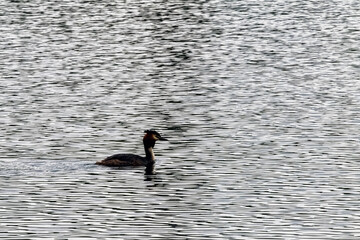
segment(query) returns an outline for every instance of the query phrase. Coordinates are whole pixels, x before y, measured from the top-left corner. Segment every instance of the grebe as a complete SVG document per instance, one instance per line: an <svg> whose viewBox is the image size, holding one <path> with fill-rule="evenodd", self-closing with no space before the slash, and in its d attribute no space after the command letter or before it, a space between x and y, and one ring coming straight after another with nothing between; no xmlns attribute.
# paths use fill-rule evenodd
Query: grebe
<svg viewBox="0 0 360 240"><path fill-rule="evenodd" d="M152 173L154 169L155 157L153 149L157 140L167 141L167 139L163 138L159 133L154 130L146 130L143 138L143 142L146 156L144 157L138 155L132 154L116 154L108 157L103 160L95 163L95 164L108 166L113 167L138 166L146 166L146 173Z"/></svg>

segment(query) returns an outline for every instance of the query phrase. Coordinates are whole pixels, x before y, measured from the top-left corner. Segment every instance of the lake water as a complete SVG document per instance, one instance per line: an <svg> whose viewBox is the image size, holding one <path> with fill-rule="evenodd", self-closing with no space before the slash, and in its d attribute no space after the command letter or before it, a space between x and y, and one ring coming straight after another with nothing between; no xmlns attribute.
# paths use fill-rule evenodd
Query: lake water
<svg viewBox="0 0 360 240"><path fill-rule="evenodd" d="M289 1L233 1L229 0L179 1L47 1L5 0L0 2L0 91L1 114L0 123L0 239L50 238L183 239L360 239L360 234L360 117L360 2L351 0ZM145 176L143 168L120 169L97 166L95 162L115 153L134 153L143 155L142 137L144 129L157 129L170 142L159 142L155 147L157 175Z"/></svg>

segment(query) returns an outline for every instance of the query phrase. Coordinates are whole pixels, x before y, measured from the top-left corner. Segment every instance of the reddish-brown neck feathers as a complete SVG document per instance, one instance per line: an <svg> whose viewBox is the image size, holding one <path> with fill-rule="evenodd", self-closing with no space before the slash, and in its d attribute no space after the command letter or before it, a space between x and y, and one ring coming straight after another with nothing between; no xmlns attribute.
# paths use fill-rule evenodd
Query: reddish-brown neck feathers
<svg viewBox="0 0 360 240"><path fill-rule="evenodd" d="M147 147L154 147L156 140L157 140L154 135L150 133L146 133L144 137L143 138L143 142L146 148Z"/></svg>

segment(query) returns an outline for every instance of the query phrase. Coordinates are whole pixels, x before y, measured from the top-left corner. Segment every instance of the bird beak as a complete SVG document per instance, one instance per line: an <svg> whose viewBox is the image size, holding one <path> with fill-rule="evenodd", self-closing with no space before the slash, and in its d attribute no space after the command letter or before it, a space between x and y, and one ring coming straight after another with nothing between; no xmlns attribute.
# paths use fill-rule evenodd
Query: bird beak
<svg viewBox="0 0 360 240"><path fill-rule="evenodd" d="M164 141L168 141L168 139L161 137L157 140Z"/></svg>

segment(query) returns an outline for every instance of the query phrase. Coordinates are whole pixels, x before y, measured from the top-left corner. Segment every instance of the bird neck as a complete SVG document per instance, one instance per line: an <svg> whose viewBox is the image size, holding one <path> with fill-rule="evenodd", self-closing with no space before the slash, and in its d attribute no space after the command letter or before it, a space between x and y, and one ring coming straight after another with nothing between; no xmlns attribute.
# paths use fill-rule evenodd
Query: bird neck
<svg viewBox="0 0 360 240"><path fill-rule="evenodd" d="M153 150L154 144L155 146L155 141L144 141L144 147L146 155L146 157L147 159L152 161L153 163L155 160L155 156Z"/></svg>
<svg viewBox="0 0 360 240"><path fill-rule="evenodd" d="M146 158L152 161L155 161L155 156L153 150L153 148L151 147L146 147L145 145L145 148Z"/></svg>

